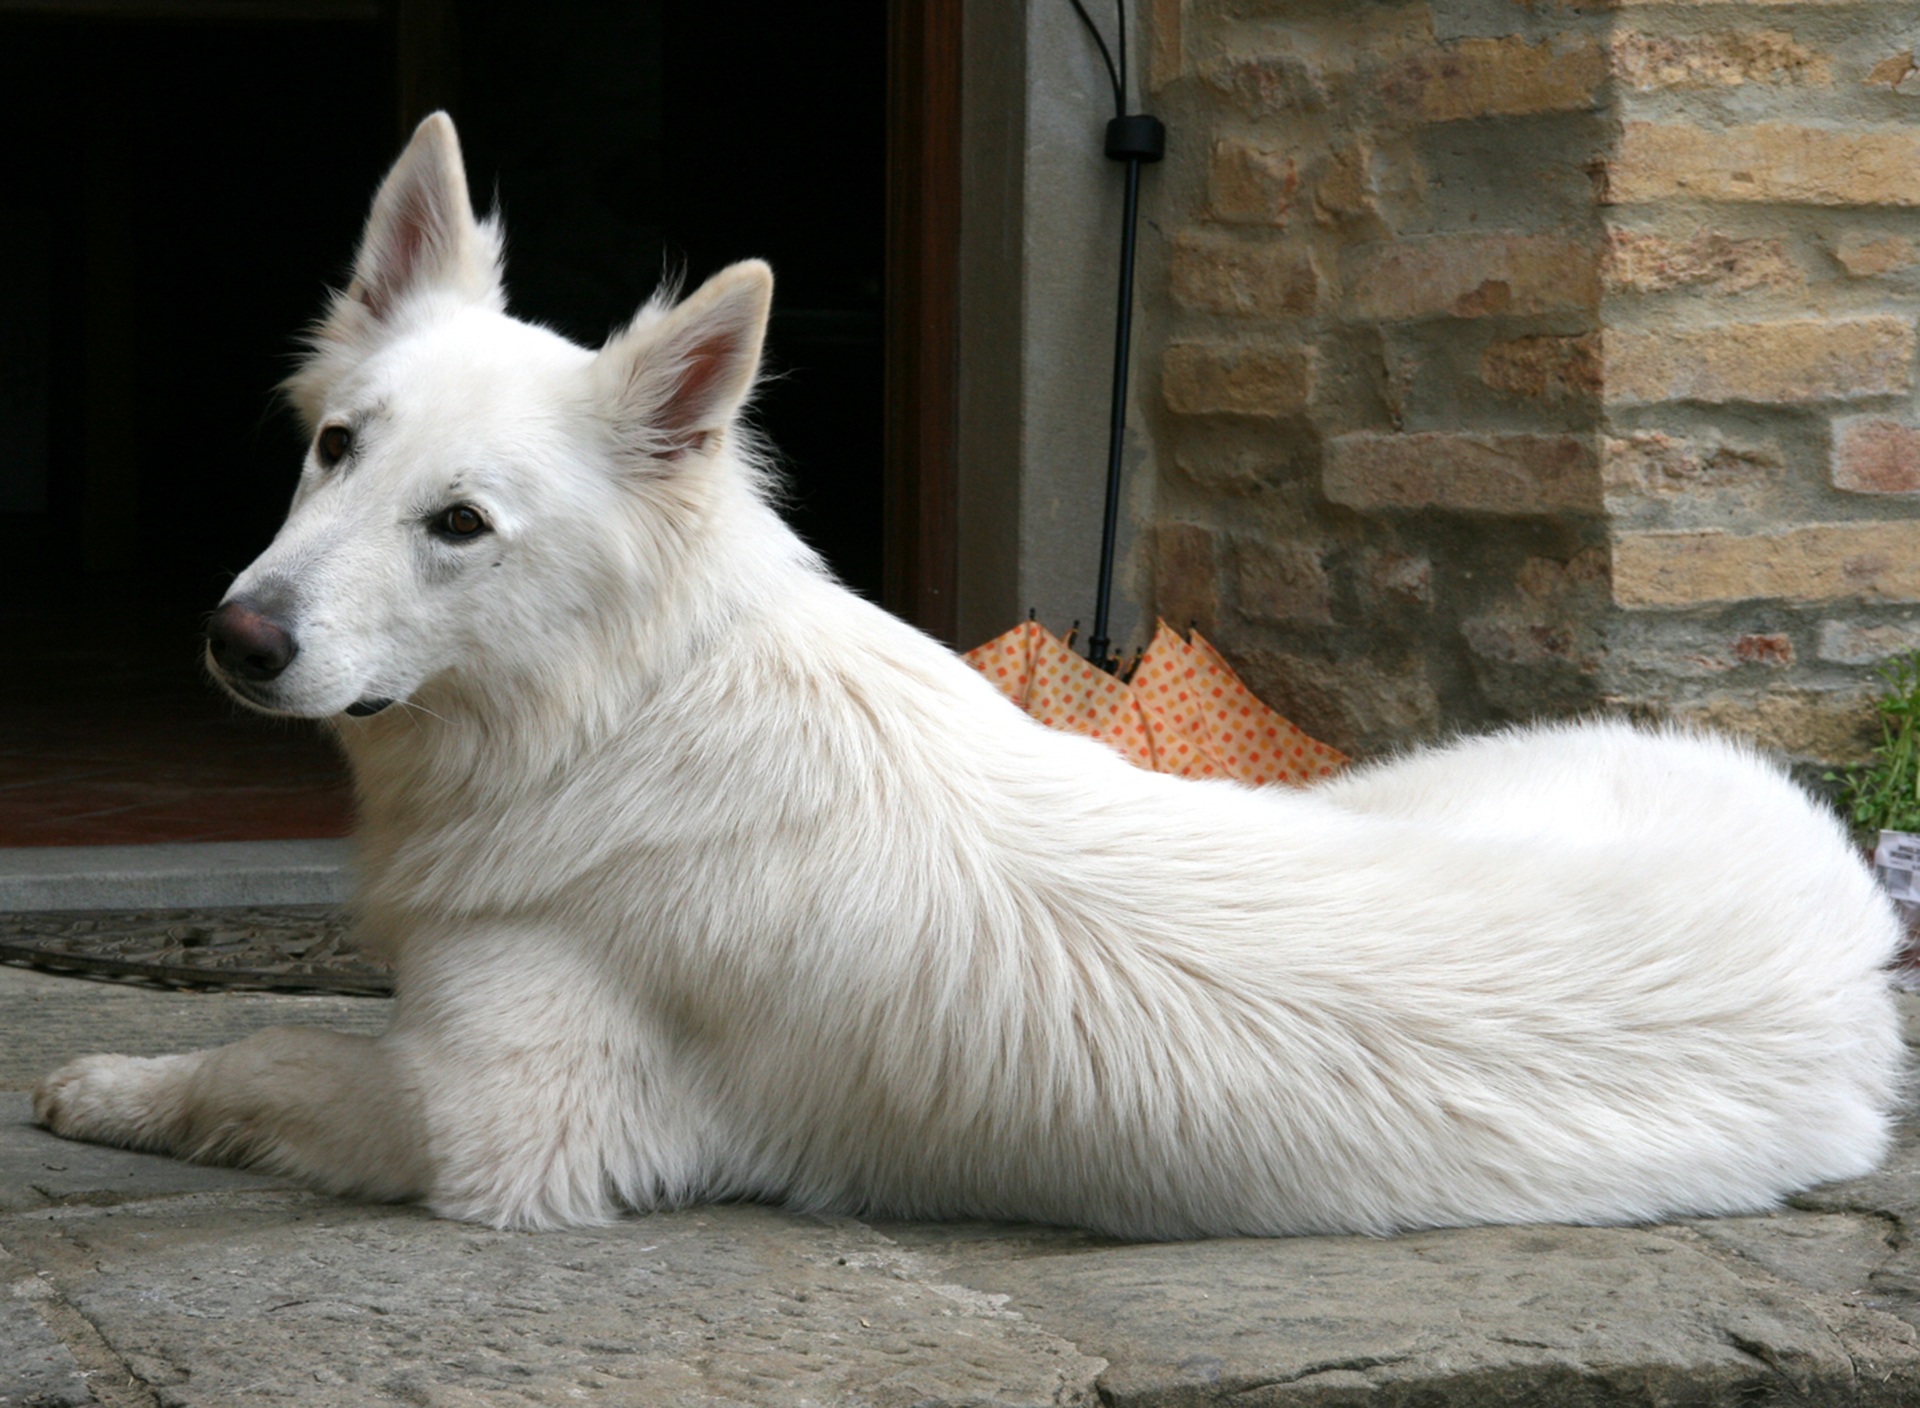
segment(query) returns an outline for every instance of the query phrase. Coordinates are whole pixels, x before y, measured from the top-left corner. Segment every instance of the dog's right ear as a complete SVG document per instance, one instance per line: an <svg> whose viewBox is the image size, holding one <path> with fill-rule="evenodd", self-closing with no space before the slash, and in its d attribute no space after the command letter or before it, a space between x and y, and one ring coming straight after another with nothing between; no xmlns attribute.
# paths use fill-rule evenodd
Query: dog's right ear
<svg viewBox="0 0 1920 1408"><path fill-rule="evenodd" d="M337 358L363 356L387 338L413 312L447 300L504 309L501 270L502 235L496 220L477 221L473 214L458 140L452 120L442 111L426 117L378 189L353 266L353 279L345 292L335 294L326 313L309 337L312 357L284 386L311 429L332 378L331 369Z"/></svg>
<svg viewBox="0 0 1920 1408"><path fill-rule="evenodd" d="M390 322L409 299L425 293L446 292L477 303L498 295L500 285L498 234L474 220L455 125L443 111L425 118L376 194L357 257L348 296L381 321Z"/></svg>

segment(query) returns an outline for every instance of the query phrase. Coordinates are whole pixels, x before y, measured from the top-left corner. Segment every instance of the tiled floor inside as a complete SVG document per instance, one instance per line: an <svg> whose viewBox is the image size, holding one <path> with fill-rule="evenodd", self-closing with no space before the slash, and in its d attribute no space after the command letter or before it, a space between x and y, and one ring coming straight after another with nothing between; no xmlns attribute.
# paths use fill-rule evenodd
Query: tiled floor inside
<svg viewBox="0 0 1920 1408"><path fill-rule="evenodd" d="M200 662L198 621L191 612L0 616L0 847L333 837L347 834L352 808L344 764L315 724L265 719L234 704L211 684Z"/></svg>

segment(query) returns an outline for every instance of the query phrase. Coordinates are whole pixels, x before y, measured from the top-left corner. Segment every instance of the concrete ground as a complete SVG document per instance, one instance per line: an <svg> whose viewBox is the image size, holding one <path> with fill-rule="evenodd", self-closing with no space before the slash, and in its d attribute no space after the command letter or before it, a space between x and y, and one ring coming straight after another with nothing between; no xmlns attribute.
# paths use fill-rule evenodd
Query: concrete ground
<svg viewBox="0 0 1920 1408"><path fill-rule="evenodd" d="M0 1197L0 1405L135 1405L886 1404L1359 1405L1434 1408L1457 1404L1658 1405L1920 1402L1920 1252L1908 1236L1920 1208L1920 1119L1879 1174L1810 1193L1776 1215L1625 1229L1495 1228L1404 1236L1136 1245L1030 1227L910 1225L800 1217L757 1206L708 1206L572 1234L510 1234L435 1220L415 1209L344 1204L264 1178L62 1142L30 1126L25 1092L43 1069L92 1049L155 1053L226 1040L278 1021L376 1031L385 1005L377 999L156 993L0 968Z"/></svg>

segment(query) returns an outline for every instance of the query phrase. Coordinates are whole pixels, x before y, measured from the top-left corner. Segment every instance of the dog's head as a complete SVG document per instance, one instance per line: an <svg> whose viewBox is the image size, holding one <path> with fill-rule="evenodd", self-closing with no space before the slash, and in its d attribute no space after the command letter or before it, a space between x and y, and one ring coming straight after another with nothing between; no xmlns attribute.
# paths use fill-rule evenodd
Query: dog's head
<svg viewBox="0 0 1920 1408"><path fill-rule="evenodd" d="M596 353L505 313L499 226L474 219L453 123L438 113L423 122L377 194L347 290L335 295L287 389L311 440L288 520L267 550L238 577L207 627L212 672L235 697L268 712L314 718L370 716L431 686L483 679L505 689L554 672L565 653L670 594L718 503L754 492L735 422L757 371L773 283L761 262L732 265L680 303L658 297Z"/></svg>

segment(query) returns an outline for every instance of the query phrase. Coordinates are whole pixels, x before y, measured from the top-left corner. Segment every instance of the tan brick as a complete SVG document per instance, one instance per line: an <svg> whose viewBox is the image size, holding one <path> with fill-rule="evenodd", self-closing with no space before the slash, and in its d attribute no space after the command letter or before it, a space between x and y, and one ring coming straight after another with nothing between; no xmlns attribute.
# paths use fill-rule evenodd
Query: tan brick
<svg viewBox="0 0 1920 1408"><path fill-rule="evenodd" d="M1362 221L1377 216L1378 206L1372 181L1373 148L1363 140L1334 151L1320 168L1313 194L1314 213L1317 223L1330 226L1346 221Z"/></svg>
<svg viewBox="0 0 1920 1408"><path fill-rule="evenodd" d="M1902 236L1865 234L1847 231L1834 242L1832 254L1851 278L1866 278L1904 271L1920 262L1920 252L1912 240Z"/></svg>
<svg viewBox="0 0 1920 1408"><path fill-rule="evenodd" d="M1293 54L1263 54L1250 56L1229 56L1208 67L1203 74L1206 85L1230 100L1240 110L1255 118L1268 118L1285 113L1319 111L1327 105L1328 96L1325 81L1315 64Z"/></svg>
<svg viewBox="0 0 1920 1408"><path fill-rule="evenodd" d="M1317 303L1318 285L1313 266L1305 251L1273 243L1257 243L1189 232L1176 237L1171 266L1171 285L1174 298L1185 307L1219 314L1271 318L1310 313Z"/></svg>
<svg viewBox="0 0 1920 1408"><path fill-rule="evenodd" d="M1873 741L1872 712L1864 690L1830 691L1780 689L1749 698L1728 695L1679 704L1653 703L1652 712L1675 722L1749 740L1756 745L1798 761L1839 764L1865 759Z"/></svg>
<svg viewBox="0 0 1920 1408"><path fill-rule="evenodd" d="M1724 9L1728 0L1560 0L1568 9L1589 11L1628 10L1654 5L1681 11L1700 8ZM1808 8L1857 7L1861 0L1738 0L1743 9L1762 10L1770 7L1803 6Z"/></svg>
<svg viewBox="0 0 1920 1408"><path fill-rule="evenodd" d="M1629 534L1618 537L1613 544L1613 592L1616 603L1629 608L1678 607L1751 600L1830 601L1850 598L1871 601L1920 601L1920 520L1819 524L1745 536L1716 531Z"/></svg>
<svg viewBox="0 0 1920 1408"><path fill-rule="evenodd" d="M1897 92L1912 93L1920 83L1920 66L1916 66L1912 49L1889 56L1874 65L1861 80L1867 86L1885 86Z"/></svg>
<svg viewBox="0 0 1920 1408"><path fill-rule="evenodd" d="M1649 646L1628 639L1612 641L1609 652L1610 672L1617 678L1642 676L1649 673L1682 680L1716 680L1737 669L1740 663L1709 639L1701 639Z"/></svg>
<svg viewBox="0 0 1920 1408"><path fill-rule="evenodd" d="M1156 614L1183 629L1192 623L1210 635L1216 628L1218 616L1218 567L1214 532L1205 526L1186 523L1163 523L1156 526L1153 536L1153 558Z"/></svg>
<svg viewBox="0 0 1920 1408"><path fill-rule="evenodd" d="M1911 621L1868 625L1850 621L1830 620L1821 623L1816 652L1822 661L1850 665L1876 664L1893 656L1920 650L1920 623Z"/></svg>
<svg viewBox="0 0 1920 1408"><path fill-rule="evenodd" d="M1605 52L1591 41L1530 43L1518 37L1464 39L1413 56L1387 71L1380 86L1389 110L1430 122L1588 109L1595 105L1608 68Z"/></svg>
<svg viewBox="0 0 1920 1408"><path fill-rule="evenodd" d="M1253 47L1270 41L1257 37L1275 30L1287 37L1287 47L1305 50L1311 46L1349 63L1354 55L1401 57L1432 47L1435 41L1434 13L1427 3L1388 3L1359 5L1315 6L1309 14L1298 0L1194 0L1212 34L1230 45L1241 38ZM1283 19L1284 25L1234 25L1231 21Z"/></svg>
<svg viewBox="0 0 1920 1408"><path fill-rule="evenodd" d="M1362 509L1404 509L1430 507L1506 515L1537 515L1598 510L1600 503L1598 471L1592 442L1575 436L1428 432L1405 434L1358 433L1328 440L1323 468L1323 490L1331 501Z"/></svg>
<svg viewBox="0 0 1920 1408"><path fill-rule="evenodd" d="M1830 477L1836 488L1856 493L1899 494L1920 492L1920 427L1884 417L1855 417L1837 420L1834 424Z"/></svg>
<svg viewBox="0 0 1920 1408"><path fill-rule="evenodd" d="M1680 495L1759 483L1781 468L1782 458L1777 446L1742 446L1677 437L1658 431L1635 431L1623 437L1607 437L1602 443L1601 468L1603 486L1609 493L1628 492L1659 496Z"/></svg>
<svg viewBox="0 0 1920 1408"><path fill-rule="evenodd" d="M1679 679L1714 680L1749 664L1778 669L1792 666L1797 655L1791 637L1780 633L1745 633L1729 640L1715 639L1710 632L1697 632L1691 641L1650 646L1615 640L1610 662L1630 673L1651 672Z"/></svg>
<svg viewBox="0 0 1920 1408"><path fill-rule="evenodd" d="M1591 661L1581 657L1579 635L1576 624L1568 620L1548 621L1529 621L1499 613L1466 619L1461 624L1461 634L1471 652L1484 660L1506 665L1572 664L1577 668L1591 668Z"/></svg>
<svg viewBox="0 0 1920 1408"><path fill-rule="evenodd" d="M1825 85L1831 83L1832 65L1828 55L1807 47L1783 31L1760 29L1692 35L1667 35L1632 30L1614 35L1609 44L1610 69L1617 80L1637 90L1712 88L1756 84Z"/></svg>
<svg viewBox="0 0 1920 1408"><path fill-rule="evenodd" d="M1515 584L1520 600L1537 605L1562 602L1569 597L1591 594L1604 586L1608 576L1607 555L1603 549L1591 548L1576 553L1565 561L1548 557L1528 557L1515 574Z"/></svg>
<svg viewBox="0 0 1920 1408"><path fill-rule="evenodd" d="M1288 223L1301 181L1296 164L1287 151L1268 148L1237 140L1221 140L1214 145L1209 172L1209 201L1213 217L1224 222L1283 226Z"/></svg>
<svg viewBox="0 0 1920 1408"><path fill-rule="evenodd" d="M1703 230L1681 237L1616 229L1608 231L1602 270L1606 290L1621 293L1657 293L1683 287L1704 287L1731 294L1759 288L1784 288L1804 286L1806 276L1787 254L1783 240L1772 238L1742 239Z"/></svg>
<svg viewBox="0 0 1920 1408"><path fill-rule="evenodd" d="M1438 695L1424 661L1418 657L1380 662L1349 656L1333 661L1301 652L1282 652L1228 642L1221 643L1229 661L1255 694L1311 735L1354 755L1382 752L1440 736L1445 725Z"/></svg>
<svg viewBox="0 0 1920 1408"><path fill-rule="evenodd" d="M1481 380L1491 388L1549 403L1597 396L1601 386L1598 336L1593 334L1573 335L1537 335L1492 343L1483 353L1480 365Z"/></svg>
<svg viewBox="0 0 1920 1408"><path fill-rule="evenodd" d="M1201 487L1211 491L1239 496L1254 495L1271 488L1287 475L1291 466L1289 457L1273 450L1239 449L1203 444L1182 447L1176 452L1175 462L1179 469Z"/></svg>
<svg viewBox="0 0 1920 1408"><path fill-rule="evenodd" d="M1606 166L1607 199L1617 203L1651 202L1679 198L1710 201L1908 207L1920 204L1920 127L1829 128L1769 123L1718 129L1630 121L1624 124L1615 156Z"/></svg>
<svg viewBox="0 0 1920 1408"><path fill-rule="evenodd" d="M1184 16L1186 0L1148 0L1145 15L1148 23L1149 83L1156 92L1185 73Z"/></svg>
<svg viewBox="0 0 1920 1408"><path fill-rule="evenodd" d="M1271 418L1300 412L1310 402L1315 382L1315 362L1310 349L1245 347L1217 344L1180 343L1168 346L1163 363L1163 388L1168 407L1178 414L1197 415L1226 414Z"/></svg>
<svg viewBox="0 0 1920 1408"><path fill-rule="evenodd" d="M1231 553L1235 600L1241 613L1253 621L1326 624L1332 621L1330 580L1325 567L1325 550L1313 544L1241 539L1234 542Z"/></svg>
<svg viewBox="0 0 1920 1408"><path fill-rule="evenodd" d="M1515 578L1515 594L1492 602L1490 609L1461 621L1461 633L1471 652L1485 662L1503 665L1533 666L1558 663L1584 670L1593 668L1598 640L1592 624L1598 607L1605 601L1606 556L1603 550L1588 549L1566 560L1532 556L1523 562Z"/></svg>
<svg viewBox="0 0 1920 1408"><path fill-rule="evenodd" d="M1395 606L1412 606L1430 611L1434 603L1433 572L1431 558L1391 549L1364 550L1360 555L1357 586L1362 607L1374 610Z"/></svg>
<svg viewBox="0 0 1920 1408"><path fill-rule="evenodd" d="M1433 236L1374 247L1358 260L1349 279L1355 311L1366 318L1409 318L1439 315L1466 317L1531 314L1593 308L1599 302L1598 257L1593 247L1563 235L1494 234Z"/></svg>
<svg viewBox="0 0 1920 1408"><path fill-rule="evenodd" d="M1880 315L1841 319L1809 319L1656 330L1609 330L1601 336L1605 399L1618 405L1672 401L1786 403L1845 399L1902 392L1911 385L1915 345L1914 325L1904 317Z"/></svg>

